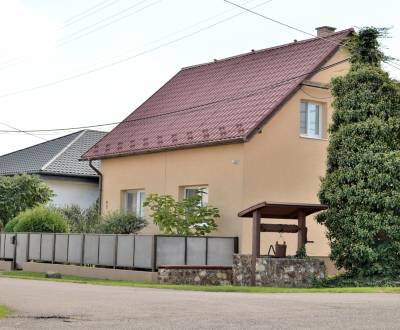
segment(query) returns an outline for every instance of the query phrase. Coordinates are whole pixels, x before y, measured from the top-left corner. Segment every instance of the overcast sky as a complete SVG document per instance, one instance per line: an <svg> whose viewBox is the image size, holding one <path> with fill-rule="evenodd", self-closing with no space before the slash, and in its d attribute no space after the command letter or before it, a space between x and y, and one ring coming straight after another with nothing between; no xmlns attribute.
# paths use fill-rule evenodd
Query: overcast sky
<svg viewBox="0 0 400 330"><path fill-rule="evenodd" d="M4 0L0 0L0 130L10 130L5 124L24 130L63 128L117 122L123 119L160 87L182 67L210 61L258 49L307 38L305 34L294 31L247 12L230 19L228 18L243 11L221 0ZM383 41L389 55L400 59L400 6L398 0L364 1L336 0L332 1L310 0L297 1L293 0L233 0L255 10L260 13L312 33L317 26L328 25L341 29L364 26L391 27L391 38ZM25 134L0 133L0 154L11 152L73 131L45 133L37 137ZM400 80L400 70L387 67L392 76ZM103 126L101 130L109 131L114 126Z"/></svg>

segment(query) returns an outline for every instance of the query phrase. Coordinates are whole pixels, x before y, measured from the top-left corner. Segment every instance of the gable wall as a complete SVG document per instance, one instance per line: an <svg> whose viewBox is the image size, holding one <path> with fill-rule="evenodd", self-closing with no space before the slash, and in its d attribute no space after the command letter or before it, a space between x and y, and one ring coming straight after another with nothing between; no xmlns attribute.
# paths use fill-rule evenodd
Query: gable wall
<svg viewBox="0 0 400 330"><path fill-rule="evenodd" d="M313 139L300 137L299 131L300 115L300 100L307 100L323 104L325 114L323 121L324 130L328 127L332 112L330 93L326 90L302 86L303 90L310 95L306 95L302 90L297 91L270 119L263 128L261 133L255 134L251 140L244 145L244 181L243 204L244 208L248 207L262 201L318 203L317 195L320 183L320 177L325 174L326 154L328 143L327 134L323 134L324 139ZM315 222L312 215L307 220L309 240L315 240L314 244L307 244L307 251L309 255L326 256L330 253L323 227ZM309 80L321 83L329 83L331 76L341 75L347 72L350 65L346 62L316 74ZM243 219L243 226L242 251L251 252L251 220ZM263 233L261 243L263 253L267 253L270 244L274 244L280 238L279 234ZM297 234L287 234L279 241L285 240L288 244L289 254L294 254L297 247ZM348 57L347 51L339 50L324 66L337 62ZM297 224L296 220L289 220L288 224ZM268 219L268 223L277 222Z"/></svg>

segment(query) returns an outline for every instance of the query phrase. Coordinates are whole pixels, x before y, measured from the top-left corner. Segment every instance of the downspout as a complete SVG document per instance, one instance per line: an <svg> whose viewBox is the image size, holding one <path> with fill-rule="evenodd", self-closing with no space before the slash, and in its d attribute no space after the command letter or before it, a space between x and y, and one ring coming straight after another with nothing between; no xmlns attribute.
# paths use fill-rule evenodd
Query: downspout
<svg viewBox="0 0 400 330"><path fill-rule="evenodd" d="M96 173L99 177L99 213L101 216L102 208L103 190L103 175L92 163L93 160L91 158L89 161L89 165L92 170L96 172Z"/></svg>

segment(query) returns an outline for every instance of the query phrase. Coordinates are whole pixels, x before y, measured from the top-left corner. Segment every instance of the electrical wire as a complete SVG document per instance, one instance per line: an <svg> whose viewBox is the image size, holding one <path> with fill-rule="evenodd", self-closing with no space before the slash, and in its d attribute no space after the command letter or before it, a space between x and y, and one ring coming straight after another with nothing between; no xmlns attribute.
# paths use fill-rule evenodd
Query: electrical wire
<svg viewBox="0 0 400 330"><path fill-rule="evenodd" d="M25 132L35 133L44 132L52 132L61 131L76 130L94 128L108 126L137 121L149 119L157 117L167 116L173 114L180 113L186 111L195 111L200 108L221 103L239 100L245 98L250 97L260 92L273 88L279 87L294 80L314 74L318 72L326 70L346 62L350 59L348 58L319 68L311 71L282 80L270 85L263 86L248 92L243 95L236 96L231 96L210 102L165 113L153 115L121 121L115 122L92 125L64 128L45 129L41 129L25 130ZM0 130L0 132L9 133L17 133L17 131Z"/></svg>
<svg viewBox="0 0 400 330"><path fill-rule="evenodd" d="M202 28L190 33L186 34L182 36L149 49L143 51L100 66L75 74L56 80L50 82L37 85L32 87L19 90L11 92L0 94L0 99L12 96L18 95L37 90L56 85L68 81L88 75L117 65L131 60L138 57L155 51L173 44L197 34L230 20L238 16L243 14L245 12L240 12L240 13L233 15ZM269 2L270 1L265 1L258 5L253 8L259 7Z"/></svg>
<svg viewBox="0 0 400 330"><path fill-rule="evenodd" d="M38 135L31 133L33 132L28 132L17 128L13 126L7 124L3 122L0 122L1 125L8 127L15 130L17 132L23 133L27 135L28 135L41 139L45 141L49 141L48 140Z"/></svg>
<svg viewBox="0 0 400 330"><path fill-rule="evenodd" d="M142 0L137 3L122 10L117 13L107 17L93 24L87 26L63 38L56 44L56 48L57 48L74 41L80 39L97 31L104 28L109 26L124 19L140 12L149 7L161 2L161 0L158 0L147 5L137 10L127 14L120 17L119 18L120 14L124 13L148 1L149 0ZM109 20L113 17L119 17L115 19L94 29L88 31L84 33L81 33L91 28Z"/></svg>
<svg viewBox="0 0 400 330"><path fill-rule="evenodd" d="M226 2L232 5L242 9L257 16L261 17L265 19L273 22L291 29L322 40L341 46L343 46L343 45L330 39L313 34L283 22L272 18L252 10L241 5L239 5L235 3L228 0L223 0ZM400 70L400 67L397 67L396 64L389 60L390 61L382 61L385 63L396 69Z"/></svg>

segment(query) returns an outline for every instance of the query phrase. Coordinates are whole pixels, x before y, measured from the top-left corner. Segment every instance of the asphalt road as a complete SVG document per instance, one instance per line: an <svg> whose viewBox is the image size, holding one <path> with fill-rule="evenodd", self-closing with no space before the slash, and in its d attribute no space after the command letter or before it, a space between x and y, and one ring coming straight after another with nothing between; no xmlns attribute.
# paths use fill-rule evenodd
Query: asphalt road
<svg viewBox="0 0 400 330"><path fill-rule="evenodd" d="M6 304L14 310L13 315L0 321L0 329L342 329L400 329L400 294L335 294L331 293L307 294L258 294L236 293L214 293L119 287L0 278L0 304Z"/></svg>

